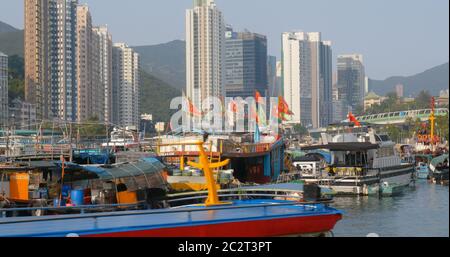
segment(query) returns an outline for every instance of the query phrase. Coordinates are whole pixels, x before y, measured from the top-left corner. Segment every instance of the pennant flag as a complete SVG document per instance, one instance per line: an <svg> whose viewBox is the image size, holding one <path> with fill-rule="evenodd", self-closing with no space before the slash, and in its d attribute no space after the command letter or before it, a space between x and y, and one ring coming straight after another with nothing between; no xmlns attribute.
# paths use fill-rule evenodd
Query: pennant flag
<svg viewBox="0 0 450 257"><path fill-rule="evenodd" d="M260 143L260 133L258 123L256 123L254 137L254 143Z"/></svg>

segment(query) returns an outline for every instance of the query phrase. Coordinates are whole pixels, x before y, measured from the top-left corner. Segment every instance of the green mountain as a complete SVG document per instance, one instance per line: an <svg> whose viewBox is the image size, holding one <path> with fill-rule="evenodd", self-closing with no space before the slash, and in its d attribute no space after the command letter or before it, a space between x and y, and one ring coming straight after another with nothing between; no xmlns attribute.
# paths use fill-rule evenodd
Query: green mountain
<svg viewBox="0 0 450 257"><path fill-rule="evenodd" d="M0 33L0 52L2 52L10 56L15 55L17 55L23 57L24 48L23 43L24 39L23 30L19 30L17 31Z"/></svg>
<svg viewBox="0 0 450 257"><path fill-rule="evenodd" d="M1 21L0 22L0 33L11 32L15 32L19 30L15 28L14 27Z"/></svg>
<svg viewBox="0 0 450 257"><path fill-rule="evenodd" d="M17 29L10 25L0 21L0 52L2 52L10 56L14 55L23 56L23 43L24 39L23 30L21 30Z"/></svg>
<svg viewBox="0 0 450 257"><path fill-rule="evenodd" d="M177 40L166 43L157 45L145 46L134 46L134 50L140 54L142 69L148 73L164 81L178 89L184 89L186 82L185 68L186 66L185 45L185 41Z"/></svg>
<svg viewBox="0 0 450 257"><path fill-rule="evenodd" d="M182 95L181 91L172 87L165 82L151 75L144 71L141 71L141 92L140 96L141 102L141 113L146 113L153 114L153 120L157 122L160 121L166 122L170 121L170 116L178 110L170 110L170 103L173 98L178 97Z"/></svg>
<svg viewBox="0 0 450 257"><path fill-rule="evenodd" d="M385 80L370 80L369 83L370 89L379 95L384 95L390 92L394 92L397 84L404 84L404 96L417 96L423 89L428 90L430 94L435 95L439 95L440 90L444 89L448 89L449 85L449 63L447 63L434 67L423 72L412 76L408 76L404 77L400 76L391 77Z"/></svg>

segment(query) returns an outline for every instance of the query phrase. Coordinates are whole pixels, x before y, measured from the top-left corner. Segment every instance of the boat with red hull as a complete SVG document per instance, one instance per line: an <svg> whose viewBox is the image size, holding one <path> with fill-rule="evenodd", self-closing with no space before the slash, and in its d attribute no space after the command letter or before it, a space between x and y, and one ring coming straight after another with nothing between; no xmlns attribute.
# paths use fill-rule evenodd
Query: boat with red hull
<svg viewBox="0 0 450 257"><path fill-rule="evenodd" d="M333 229L335 225L342 217L342 213L321 203L301 203L293 201L277 200L242 200L234 201L229 205L209 207L201 206L185 206L163 210L134 211L54 216L11 218L0 220L0 236L5 237L64 237L69 236L92 237L265 237L282 236L325 235Z"/></svg>

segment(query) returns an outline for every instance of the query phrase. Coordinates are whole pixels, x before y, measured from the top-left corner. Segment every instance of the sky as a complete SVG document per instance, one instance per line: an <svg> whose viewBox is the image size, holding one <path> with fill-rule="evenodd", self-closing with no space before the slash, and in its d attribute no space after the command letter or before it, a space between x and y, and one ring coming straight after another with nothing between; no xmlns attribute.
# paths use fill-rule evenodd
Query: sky
<svg viewBox="0 0 450 257"><path fill-rule="evenodd" d="M281 57L281 33L291 31L322 32L322 39L333 41L333 53L335 57L339 54L358 53L363 54L367 75L373 79L383 79L395 75L404 76L413 75L449 61L449 0L216 0L217 5L224 15L226 23L238 30L246 29L268 36L269 54ZM114 42L125 42L133 46L158 44L177 39L185 40L185 10L192 6L192 0L79 0L81 3L89 3L95 26L107 24L113 35ZM0 0L0 20L18 28L23 28L23 0Z"/></svg>

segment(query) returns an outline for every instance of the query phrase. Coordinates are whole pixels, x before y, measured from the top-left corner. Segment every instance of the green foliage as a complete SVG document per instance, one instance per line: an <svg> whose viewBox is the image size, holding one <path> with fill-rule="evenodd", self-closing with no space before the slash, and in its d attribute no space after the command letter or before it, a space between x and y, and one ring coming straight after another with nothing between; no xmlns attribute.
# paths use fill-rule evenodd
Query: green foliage
<svg viewBox="0 0 450 257"><path fill-rule="evenodd" d="M402 102L399 98L397 98L396 94L392 92L387 94L387 99L383 101L380 105L374 105L367 109L364 113L365 115L390 112L401 111L420 109L426 109L430 108L431 96L428 91L421 91L415 99L415 101L406 103Z"/></svg>
<svg viewBox="0 0 450 257"><path fill-rule="evenodd" d="M300 124L296 124L295 126L294 124L294 129L295 133L297 133L302 136L304 135L308 135L309 133L307 128Z"/></svg>
<svg viewBox="0 0 450 257"><path fill-rule="evenodd" d="M140 60L142 68L145 72L166 82L177 89L184 89L186 84L186 75L185 71L186 67L186 57L185 50L186 46L184 41L179 40L175 40L167 43L157 45L132 47L132 48L140 54Z"/></svg>
<svg viewBox="0 0 450 257"><path fill-rule="evenodd" d="M141 70L141 113L146 113L153 114L153 122L169 122L171 117L177 110L170 110L170 103L173 98L182 96L181 91L171 87L171 86L159 79Z"/></svg>
<svg viewBox="0 0 450 257"><path fill-rule="evenodd" d="M87 120L87 121L83 122L80 124L75 126L75 131L79 131L79 135L84 137L99 136L104 136L106 133L106 129L105 125L101 123L97 117L92 117Z"/></svg>
<svg viewBox="0 0 450 257"><path fill-rule="evenodd" d="M449 139L449 116L448 114L445 116L440 116L436 117L436 132L439 137L444 138L447 140Z"/></svg>
<svg viewBox="0 0 450 257"><path fill-rule="evenodd" d="M23 30L19 30L17 31L0 33L0 51L10 56L15 55L17 55L23 57L24 53L24 34Z"/></svg>
<svg viewBox="0 0 450 257"><path fill-rule="evenodd" d="M9 78L8 83L8 93L10 103L13 99L18 98L24 100L25 96L24 83L24 59L17 55L13 55L8 57L8 74Z"/></svg>
<svg viewBox="0 0 450 257"><path fill-rule="evenodd" d="M415 99L416 104L422 108L430 108L431 102L431 97L432 97L430 93L426 90L422 90L419 94Z"/></svg>

